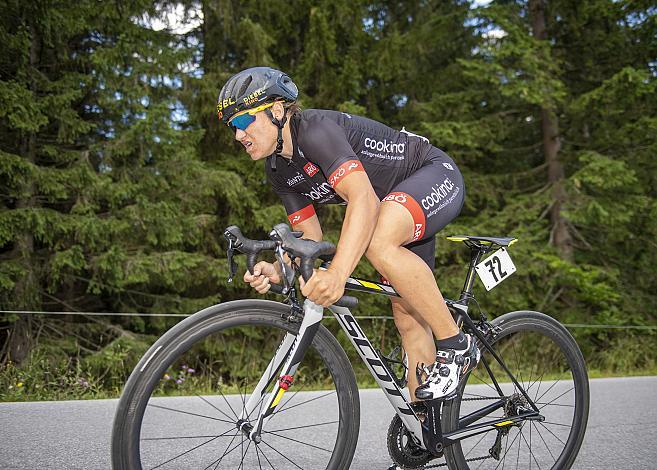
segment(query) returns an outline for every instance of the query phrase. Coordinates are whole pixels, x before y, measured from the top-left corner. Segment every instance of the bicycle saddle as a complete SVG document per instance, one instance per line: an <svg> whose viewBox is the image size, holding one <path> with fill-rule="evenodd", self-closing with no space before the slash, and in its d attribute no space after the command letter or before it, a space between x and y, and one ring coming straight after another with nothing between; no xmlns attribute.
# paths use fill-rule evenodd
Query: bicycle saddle
<svg viewBox="0 0 657 470"><path fill-rule="evenodd" d="M479 236L459 235L452 236L446 237L447 240L457 242L462 242L469 241L477 243L486 245L490 245L494 244L502 247L506 247L511 245L517 241L517 238L507 237L483 237Z"/></svg>

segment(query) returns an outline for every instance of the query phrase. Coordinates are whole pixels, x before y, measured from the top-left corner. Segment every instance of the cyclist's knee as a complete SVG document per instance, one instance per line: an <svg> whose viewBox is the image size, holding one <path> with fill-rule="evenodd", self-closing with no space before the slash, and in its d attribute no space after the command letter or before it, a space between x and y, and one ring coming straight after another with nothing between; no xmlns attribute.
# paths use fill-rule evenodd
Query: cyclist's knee
<svg viewBox="0 0 657 470"><path fill-rule="evenodd" d="M404 207L394 203L389 202L382 204L377 224L367 251L366 255L373 263L385 261L386 255L392 249L398 248L411 241L413 236L412 223L412 219Z"/></svg>
<svg viewBox="0 0 657 470"><path fill-rule="evenodd" d="M389 254L391 250L399 248L402 244L402 242L397 241L387 233L383 233L383 231L375 230L371 241L366 251L366 256L378 270L380 265L384 264L386 259L386 254Z"/></svg>
<svg viewBox="0 0 657 470"><path fill-rule="evenodd" d="M367 258L374 266L377 270L381 270L379 268L383 253L385 252L385 246L384 241L377 238L373 237L367 249L365 254Z"/></svg>

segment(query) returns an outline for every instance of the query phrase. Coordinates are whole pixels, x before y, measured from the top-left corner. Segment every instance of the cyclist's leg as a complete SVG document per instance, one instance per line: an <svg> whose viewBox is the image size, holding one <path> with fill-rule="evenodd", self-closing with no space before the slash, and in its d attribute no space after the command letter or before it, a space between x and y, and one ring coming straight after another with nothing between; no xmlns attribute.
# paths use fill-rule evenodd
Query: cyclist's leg
<svg viewBox="0 0 657 470"><path fill-rule="evenodd" d="M476 347L470 338L459 336L459 330L449 312L428 263L411 251L408 245L413 242L427 240L457 216L463 204L464 194L463 178L452 160L436 148L435 157L426 165L399 184L383 200L376 228L367 254L371 262L430 327L435 337L439 340L454 338L440 343L441 354L448 358L442 365L437 362L429 371L430 375L423 389L422 399L450 395L458 383L461 367L465 372L471 363L469 356L478 357ZM454 360L460 355L465 365L460 367ZM411 361L409 365L413 369L415 364ZM460 344L466 348L461 352Z"/></svg>
<svg viewBox="0 0 657 470"><path fill-rule="evenodd" d="M407 364L412 365L408 378L408 387L411 399L415 400L415 391L418 385L415 369L415 364L432 364L435 359L436 352L431 328L425 320L407 302L400 298L391 298L394 321L401 337L402 346L407 355ZM421 258L433 272L435 265L435 236L426 240L422 240L408 244L406 248ZM388 280L382 277L382 282L389 284Z"/></svg>
<svg viewBox="0 0 657 470"><path fill-rule="evenodd" d="M430 327L434 335L438 339L447 338L458 334L458 329L446 305L437 284L432 271L419 256L403 246L411 241L414 224L410 214L400 205L390 202L384 202L381 207L377 224L372 240L368 248L366 255L375 268L386 278L397 291Z"/></svg>
<svg viewBox="0 0 657 470"><path fill-rule="evenodd" d="M414 365L418 363L431 364L435 359L435 347L431 330L428 324L403 299L392 298L392 307L395 324L400 334L403 349L407 355L408 363L410 368L408 376L408 387L411 399L415 399L415 391L418 386L416 375L414 369Z"/></svg>
<svg viewBox="0 0 657 470"><path fill-rule="evenodd" d="M457 167L449 157L438 149L434 149L435 158L396 186L390 194L383 199L376 228L366 254L374 266L392 285L429 326L437 340L457 335L459 331L446 306L433 274L433 253L419 255L411 248L419 242L428 240L458 215L463 204L464 192L463 179Z"/></svg>

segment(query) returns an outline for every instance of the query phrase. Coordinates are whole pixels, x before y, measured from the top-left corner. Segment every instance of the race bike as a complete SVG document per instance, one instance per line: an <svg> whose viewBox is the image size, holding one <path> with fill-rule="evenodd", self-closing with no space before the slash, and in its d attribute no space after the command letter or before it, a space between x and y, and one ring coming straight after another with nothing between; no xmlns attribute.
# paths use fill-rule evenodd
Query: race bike
<svg viewBox="0 0 657 470"><path fill-rule="evenodd" d="M285 296L282 302L259 299L238 300L211 306L184 319L159 338L141 359L127 381L116 412L112 436L112 465L115 470L184 468L189 469L321 469L342 470L350 468L359 436L360 406L358 389L352 365L338 339L322 323L324 308L306 299L301 304L296 286L297 276L310 279L317 259L329 264L336 247L330 243L308 240L282 223L273 228L269 240L248 240L235 225L225 229L231 277L237 273L234 251L244 253L251 273L260 253L273 250L283 269L283 284L273 285L271 291ZM387 448L396 468L502 469L506 468L567 469L573 464L583 441L589 410L589 385L585 362L579 347L566 328L551 316L532 311L514 311L489 320L482 312L476 319L471 314L475 278L478 274L489 291L516 271L508 251L515 238L456 236L448 239L466 244L472 255L460 298L445 301L459 328L476 337L482 357L477 369L467 373L453 397L414 403L405 388L408 368L401 351L385 356L366 335L351 310L357 305L357 299L346 295L328 308L391 405L395 413L387 433ZM369 294L399 296L392 286L353 277L347 280L346 289Z"/></svg>

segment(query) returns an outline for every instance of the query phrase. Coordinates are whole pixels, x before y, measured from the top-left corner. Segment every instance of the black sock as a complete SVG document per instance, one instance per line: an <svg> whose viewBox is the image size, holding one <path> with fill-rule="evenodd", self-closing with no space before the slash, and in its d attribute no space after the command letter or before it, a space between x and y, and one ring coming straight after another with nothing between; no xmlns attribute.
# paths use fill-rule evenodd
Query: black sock
<svg viewBox="0 0 657 470"><path fill-rule="evenodd" d="M461 350L466 348L467 344L465 335L461 331L458 334L451 337L440 340L435 340L436 347L439 349L452 349Z"/></svg>

